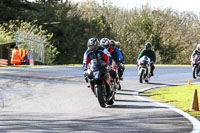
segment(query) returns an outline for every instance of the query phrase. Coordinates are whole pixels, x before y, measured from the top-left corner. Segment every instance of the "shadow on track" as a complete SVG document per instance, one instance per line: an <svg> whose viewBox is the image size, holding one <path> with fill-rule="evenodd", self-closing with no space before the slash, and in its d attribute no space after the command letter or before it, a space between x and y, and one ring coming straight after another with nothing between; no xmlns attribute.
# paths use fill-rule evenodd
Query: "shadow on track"
<svg viewBox="0 0 200 133"><path fill-rule="evenodd" d="M132 100L125 100L121 99L119 100L117 99L114 101L119 102L130 102L128 103L135 102L150 102L148 101L144 101Z"/></svg>
<svg viewBox="0 0 200 133"><path fill-rule="evenodd" d="M65 132L94 132L92 133L107 132L117 133L122 132L147 133L165 133L174 132L176 133L181 131L181 133L187 133L191 131L191 127L183 118L183 117L177 114L168 113L164 114L162 112L158 112L147 115L140 113L135 114L129 113L125 114L121 113L116 115L117 114L106 116L91 116L79 118L70 118L67 114L47 113L46 114L42 113L21 113L5 112L0 114L1 119L0 121L1 125L0 129L2 133L15 132L19 133L22 132L32 132L36 133L47 132L52 132L56 133ZM170 125L170 129L165 127L166 124ZM180 123L177 129L177 119ZM115 106L121 108L124 106ZM151 126L155 124L157 126ZM158 129L158 125L161 125ZM152 106L146 107L148 108Z"/></svg>
<svg viewBox="0 0 200 133"><path fill-rule="evenodd" d="M166 108L166 107L152 106L147 106L133 105L115 105L115 104L111 106L106 107L109 108L116 108L121 109L119 108L128 109L148 109L161 108Z"/></svg>
<svg viewBox="0 0 200 133"><path fill-rule="evenodd" d="M119 91L126 92L136 92L138 91L130 90L126 90L123 89Z"/></svg>
<svg viewBox="0 0 200 133"><path fill-rule="evenodd" d="M159 85L174 86L177 86L173 84L162 83L150 82L145 84Z"/></svg>

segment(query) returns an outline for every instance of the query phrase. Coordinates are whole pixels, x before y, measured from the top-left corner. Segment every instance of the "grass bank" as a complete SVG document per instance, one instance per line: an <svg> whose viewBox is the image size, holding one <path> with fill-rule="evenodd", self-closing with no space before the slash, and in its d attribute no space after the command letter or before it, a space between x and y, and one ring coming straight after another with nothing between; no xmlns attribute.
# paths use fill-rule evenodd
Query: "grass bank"
<svg viewBox="0 0 200 133"><path fill-rule="evenodd" d="M189 111L191 106L192 100L194 94L194 90L197 89L198 94L198 98L200 98L200 84L191 84L193 85L188 85L172 86L164 87L150 90L143 93L142 94L142 95L146 95L154 99L164 101L169 103L174 104L182 110L197 118L199 121L200 119L200 111Z"/></svg>

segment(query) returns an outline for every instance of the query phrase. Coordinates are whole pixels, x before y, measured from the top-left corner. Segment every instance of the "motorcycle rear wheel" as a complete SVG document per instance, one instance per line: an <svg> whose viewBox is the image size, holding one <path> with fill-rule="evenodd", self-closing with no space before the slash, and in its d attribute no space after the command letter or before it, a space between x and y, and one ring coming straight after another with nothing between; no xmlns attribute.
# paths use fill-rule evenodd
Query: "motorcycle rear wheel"
<svg viewBox="0 0 200 133"><path fill-rule="evenodd" d="M103 89L106 89L102 87L104 86L100 85L97 85L97 98L99 103L101 107L105 107L106 105L105 101L106 103L105 99L105 96L102 94L104 93Z"/></svg>

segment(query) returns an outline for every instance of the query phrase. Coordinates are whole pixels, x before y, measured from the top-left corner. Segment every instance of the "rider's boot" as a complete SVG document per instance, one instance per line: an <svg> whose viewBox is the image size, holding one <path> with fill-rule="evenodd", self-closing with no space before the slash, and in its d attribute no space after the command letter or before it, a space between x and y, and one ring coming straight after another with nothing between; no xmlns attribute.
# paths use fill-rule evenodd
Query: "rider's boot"
<svg viewBox="0 0 200 133"><path fill-rule="evenodd" d="M95 96L96 96L96 93L94 87L94 82L90 82L90 87Z"/></svg>
<svg viewBox="0 0 200 133"><path fill-rule="evenodd" d="M96 93L94 89L95 88L91 88L92 91L95 96L96 96Z"/></svg>
<svg viewBox="0 0 200 133"><path fill-rule="evenodd" d="M153 71L151 71L151 76L154 76Z"/></svg>
<svg viewBox="0 0 200 133"><path fill-rule="evenodd" d="M153 65L151 68L151 76L154 76L154 71L155 67Z"/></svg>

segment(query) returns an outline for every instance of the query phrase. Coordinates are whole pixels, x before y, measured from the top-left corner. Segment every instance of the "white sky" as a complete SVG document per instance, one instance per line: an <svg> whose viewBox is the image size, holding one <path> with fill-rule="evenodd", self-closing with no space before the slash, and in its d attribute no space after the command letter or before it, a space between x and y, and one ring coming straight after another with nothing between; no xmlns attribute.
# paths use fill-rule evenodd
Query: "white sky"
<svg viewBox="0 0 200 133"><path fill-rule="evenodd" d="M153 7L158 7L165 8L170 7L176 10L183 11L194 11L196 13L200 12L200 0L110 0L114 5L122 8L129 9L136 7L140 7L148 3ZM68 1L78 2L83 1L87 1L85 0L70 0ZM94 0L101 4L102 2L102 0ZM30 1L35 1L33 0L27 0Z"/></svg>
<svg viewBox="0 0 200 133"><path fill-rule="evenodd" d="M159 7L163 8L170 7L180 11L189 11L200 12L200 0L109 0L115 5L122 8L129 9L133 8L134 7L140 7L145 4L149 3L152 7ZM76 2L83 1L85 0L69 0L72 1ZM94 0L100 3L101 5L102 1L102 0Z"/></svg>

